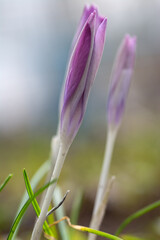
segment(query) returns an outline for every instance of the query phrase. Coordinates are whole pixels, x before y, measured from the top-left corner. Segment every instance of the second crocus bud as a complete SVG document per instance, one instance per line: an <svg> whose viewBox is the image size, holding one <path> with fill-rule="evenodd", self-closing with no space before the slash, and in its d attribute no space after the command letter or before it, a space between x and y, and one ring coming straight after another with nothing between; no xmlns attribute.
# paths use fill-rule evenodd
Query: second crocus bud
<svg viewBox="0 0 160 240"><path fill-rule="evenodd" d="M110 82L108 99L107 104L107 119L109 127L115 128L119 126L124 112L126 100L128 93L131 80L131 78L134 66L135 59L136 45L136 37L132 37L128 35L126 35L123 40L118 51L112 71Z"/></svg>
<svg viewBox="0 0 160 240"><path fill-rule="evenodd" d="M62 143L66 145L70 146L74 138L77 133L82 121L85 112L89 94L91 87L96 75L99 66L103 51L105 39L106 25L107 20L99 15L96 7L93 6L89 7L85 7L80 23L79 27L74 39L72 48L73 50L70 59L67 72L62 102L61 106L60 127L59 131Z"/></svg>
<svg viewBox="0 0 160 240"><path fill-rule="evenodd" d="M118 51L114 64L110 80L109 92L108 96L107 107L107 118L108 128L106 145L103 164L96 196L90 227L98 230L100 226L103 219L104 214L106 207L108 192L110 188L110 183L109 185L108 178L113 149L119 127L121 122L125 107L126 100L130 84L135 60L136 42L136 38L126 35L123 40ZM89 240L95 240L97 236L89 234Z"/></svg>

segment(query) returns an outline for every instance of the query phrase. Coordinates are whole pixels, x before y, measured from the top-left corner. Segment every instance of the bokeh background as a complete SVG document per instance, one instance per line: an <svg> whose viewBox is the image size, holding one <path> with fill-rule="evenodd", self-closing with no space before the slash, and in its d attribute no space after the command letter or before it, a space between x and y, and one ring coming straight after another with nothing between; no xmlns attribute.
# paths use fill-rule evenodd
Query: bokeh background
<svg viewBox="0 0 160 240"><path fill-rule="evenodd" d="M84 194L79 223L88 226L90 219L102 162L106 137L106 102L108 82L115 54L120 42L126 33L137 36L137 53L135 70L123 122L115 145L110 174L116 176L116 180L112 189L108 207L103 224L101 229L113 233L124 218L138 209L160 198L160 93L160 31L159 24L160 0L95 0L94 3L98 5L101 14L107 16L108 23L104 53L97 77L91 93L87 110L82 126L71 148L59 180L64 193L68 188L72 191L65 204L68 215L69 215L73 200L79 189L83 189ZM58 122L58 104L68 59L71 42L80 18L85 3L91 4L93 1L51 0L23 0L1 0L0 5L0 145L0 184L10 172L14 174L12 179L0 194L0 234L7 234L10 227L25 188L22 173L24 167L31 178L39 166L49 157L51 136L55 134ZM160 238L160 211L156 210L136 221L127 228L126 232L156 240ZM23 222L21 229L21 235L23 240L26 232L31 231L34 221L34 213L31 208Z"/></svg>

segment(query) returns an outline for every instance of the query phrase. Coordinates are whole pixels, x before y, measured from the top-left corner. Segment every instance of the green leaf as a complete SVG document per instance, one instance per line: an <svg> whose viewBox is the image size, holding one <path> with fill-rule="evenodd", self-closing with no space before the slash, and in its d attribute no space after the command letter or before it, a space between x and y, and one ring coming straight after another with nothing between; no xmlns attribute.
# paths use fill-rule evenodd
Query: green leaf
<svg viewBox="0 0 160 240"><path fill-rule="evenodd" d="M16 229L21 219L25 213L27 209L34 199L40 194L47 188L57 180L54 180L48 183L43 186L37 191L36 192L33 196L33 197L28 199L21 209L19 213L16 217L13 223L8 236L7 239L7 240L11 240Z"/></svg>
<svg viewBox="0 0 160 240"><path fill-rule="evenodd" d="M78 189L77 193L76 191L76 195L73 202L71 212L71 222L74 222L72 223L77 224L79 216L80 210L82 205L83 191L81 189Z"/></svg>
<svg viewBox="0 0 160 240"><path fill-rule="evenodd" d="M125 240L121 238L111 234L104 232L96 230L91 228L85 227L81 227L80 229L76 229L78 230L86 232L92 233L96 235L104 237L111 240Z"/></svg>
<svg viewBox="0 0 160 240"><path fill-rule="evenodd" d="M134 220L153 210L158 207L160 207L160 200L158 201L157 201L139 210L133 214L129 216L129 217L124 220L117 230L115 234L117 236L123 231L126 226Z"/></svg>
<svg viewBox="0 0 160 240"><path fill-rule="evenodd" d="M36 172L32 178L30 182L31 184L30 183L32 190L34 190L40 181L48 171L50 166L50 161L45 161L47 162L44 162L41 166ZM16 215L17 217L21 209L27 200L28 198L28 194L26 190L22 198L21 202L17 211ZM20 224L22 220L22 217L21 219L12 238L13 239L15 240L16 238L16 236L18 232L18 230L20 226Z"/></svg>
<svg viewBox="0 0 160 240"><path fill-rule="evenodd" d="M24 179L27 191L30 199L33 198L34 194L31 187L28 176L27 175L25 168L23 171ZM35 197L32 202L33 207L36 213L37 217L39 217L41 210L37 201ZM46 222L48 221L45 221L43 227L44 231L48 234L52 236L54 236L54 235L50 228L49 227L48 223Z"/></svg>
<svg viewBox="0 0 160 240"><path fill-rule="evenodd" d="M0 186L0 192L1 192L3 188L4 188L11 178L12 178L13 174L9 174L8 176Z"/></svg>

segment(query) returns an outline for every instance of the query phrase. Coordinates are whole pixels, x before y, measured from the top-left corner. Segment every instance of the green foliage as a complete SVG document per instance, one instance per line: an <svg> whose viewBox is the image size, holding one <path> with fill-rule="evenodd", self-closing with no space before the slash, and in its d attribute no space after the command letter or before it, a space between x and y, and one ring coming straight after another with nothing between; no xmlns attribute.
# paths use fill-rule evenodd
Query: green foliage
<svg viewBox="0 0 160 240"><path fill-rule="evenodd" d="M25 168L23 171L24 179L27 191L30 199L32 199L33 197L32 204L38 218L39 214L40 215L41 210L37 201L34 197L33 199L34 194L31 187L29 180L29 179L25 170ZM48 221L45 221L43 227L44 231L49 235L54 236L54 235L50 228L49 227L48 223L46 222Z"/></svg>
<svg viewBox="0 0 160 240"><path fill-rule="evenodd" d="M9 174L8 176L0 186L0 193L6 185L12 177L13 175L14 174Z"/></svg>
<svg viewBox="0 0 160 240"><path fill-rule="evenodd" d="M41 166L36 172L32 178L30 182L30 184L33 191L37 186L41 180L48 171L49 169L50 163L51 162L47 161L45 162L44 162ZM16 216L18 215L22 207L28 198L28 194L26 190L21 200L21 202L17 211ZM14 231L13 239L16 239L16 234L17 236L18 231L21 221L20 221L17 227L15 233Z"/></svg>
<svg viewBox="0 0 160 240"><path fill-rule="evenodd" d="M81 227L79 230L86 232L92 233L98 236L101 236L111 240L123 240L123 239L114 235L104 232L96 230L91 228L85 227Z"/></svg>
<svg viewBox="0 0 160 240"><path fill-rule="evenodd" d="M134 220L140 217L154 209L158 207L160 207L160 200L158 201L157 201L141 209L134 213L124 220L118 229L117 228L116 235L118 236L123 230L126 226Z"/></svg>
<svg viewBox="0 0 160 240"><path fill-rule="evenodd" d="M16 229L19 224L19 223L21 219L25 213L27 209L34 199L40 194L47 188L57 180L54 180L48 183L43 186L37 191L36 192L32 197L28 199L21 209L19 213L16 217L13 223L8 236L7 240L11 240Z"/></svg>

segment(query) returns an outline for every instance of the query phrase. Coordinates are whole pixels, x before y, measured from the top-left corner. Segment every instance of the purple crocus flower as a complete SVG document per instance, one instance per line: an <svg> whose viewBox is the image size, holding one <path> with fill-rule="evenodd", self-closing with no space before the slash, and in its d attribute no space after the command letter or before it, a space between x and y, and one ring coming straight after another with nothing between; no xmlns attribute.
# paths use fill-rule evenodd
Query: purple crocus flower
<svg viewBox="0 0 160 240"><path fill-rule="evenodd" d="M136 44L136 37L132 37L128 35L126 35L123 40L118 51L112 71L110 82L108 99L107 106L107 118L109 126L119 126L120 123L124 112L126 100L128 93L132 74L135 60Z"/></svg>
<svg viewBox="0 0 160 240"><path fill-rule="evenodd" d="M82 121L85 112L89 94L91 87L96 75L99 66L103 51L104 45L107 19L103 17L99 16L97 8L94 5L89 7L85 7L83 13L78 29L73 41L72 48L72 53L70 59L66 76L66 80L62 99L61 108L61 116L60 131L61 139L65 144L70 145L74 138L77 133Z"/></svg>

